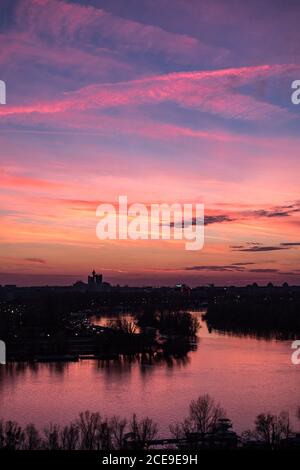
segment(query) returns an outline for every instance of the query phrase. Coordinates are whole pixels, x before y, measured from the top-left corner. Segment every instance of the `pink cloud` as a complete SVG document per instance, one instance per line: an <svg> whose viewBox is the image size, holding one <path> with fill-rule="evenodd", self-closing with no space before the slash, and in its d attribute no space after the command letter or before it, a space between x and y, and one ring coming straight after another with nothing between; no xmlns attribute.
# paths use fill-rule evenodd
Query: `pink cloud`
<svg viewBox="0 0 300 470"><path fill-rule="evenodd" d="M24 189L29 187L37 189L54 189L61 186L59 183L33 177L22 175L15 174L5 171L7 170L0 169L0 181L1 187L16 188Z"/></svg>
<svg viewBox="0 0 300 470"><path fill-rule="evenodd" d="M21 31L15 30L0 34L0 42L6 45L0 50L0 63L3 68L9 68L14 69L19 66L24 68L24 63L30 66L36 64L40 66L53 66L66 70L74 69L74 74L89 75L100 80L107 80L111 74L124 74L128 76L134 71L135 76L139 73L133 65L128 63L117 53L113 53L107 49L98 47L88 50L68 44L52 44L51 46L43 41L38 39L29 31Z"/></svg>
<svg viewBox="0 0 300 470"><path fill-rule="evenodd" d="M173 73L113 84L90 85L74 92L67 93L59 100L40 102L22 106L8 106L0 108L0 116L19 114L25 115L35 113L44 114L64 112L70 110L102 109L135 105L156 104L172 101L184 107L194 108L224 117L249 120L282 118L286 119L291 118L293 114L276 105L255 99L238 91L238 88L244 85L253 83L257 80L280 76L297 69L297 65L262 65L258 66L226 69L210 71L186 72Z"/></svg>
<svg viewBox="0 0 300 470"><path fill-rule="evenodd" d="M91 43L95 46L95 41L106 40L118 44L118 50L137 52L147 52L164 55L176 62L191 60L198 61L200 56L221 58L227 54L223 48L211 47L202 43L197 39L184 34L173 33L156 26L149 25L110 14L102 9L54 0L22 0L17 8L16 17L16 24L20 29L24 28L34 34L43 35L47 32L57 43L62 44L78 42Z"/></svg>

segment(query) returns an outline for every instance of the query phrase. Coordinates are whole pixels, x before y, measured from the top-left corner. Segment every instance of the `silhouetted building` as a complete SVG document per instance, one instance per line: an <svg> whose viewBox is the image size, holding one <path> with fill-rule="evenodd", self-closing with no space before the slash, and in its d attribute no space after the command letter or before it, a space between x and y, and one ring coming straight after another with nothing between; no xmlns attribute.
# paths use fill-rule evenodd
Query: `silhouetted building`
<svg viewBox="0 0 300 470"><path fill-rule="evenodd" d="M88 285L89 289L94 290L96 290L100 288L102 284L102 274L97 274L94 269L91 276L88 276Z"/></svg>
<svg viewBox="0 0 300 470"><path fill-rule="evenodd" d="M106 287L110 285L108 284L103 282L103 278L102 274L98 274L93 270L91 275L88 276L88 283L84 283L83 281L78 281L73 284L72 288L80 292L85 292L90 291L101 290Z"/></svg>

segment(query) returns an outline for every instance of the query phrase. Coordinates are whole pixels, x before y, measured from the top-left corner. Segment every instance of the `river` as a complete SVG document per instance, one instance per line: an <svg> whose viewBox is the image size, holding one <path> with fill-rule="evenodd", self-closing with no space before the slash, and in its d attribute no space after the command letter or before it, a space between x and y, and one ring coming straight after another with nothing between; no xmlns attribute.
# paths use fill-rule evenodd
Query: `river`
<svg viewBox="0 0 300 470"><path fill-rule="evenodd" d="M205 323L201 321L197 351L190 352L186 360L176 360L145 365L142 360L101 361L87 360L77 362L41 364L10 364L0 366L0 414L3 419L15 419L21 424L32 422L41 428L51 421L63 424L77 417L78 413L87 409L100 412L106 416L118 415L128 417L134 412L140 417L151 416L159 425L160 435L164 437L169 434L169 425L183 419L187 414L189 402L202 394L208 393L225 408L228 416L232 420L237 433L252 427L257 413L289 411L292 424L300 429L300 423L296 418L297 409L300 405L300 367L291 363L291 342L251 338L220 334L216 332L209 333Z"/></svg>

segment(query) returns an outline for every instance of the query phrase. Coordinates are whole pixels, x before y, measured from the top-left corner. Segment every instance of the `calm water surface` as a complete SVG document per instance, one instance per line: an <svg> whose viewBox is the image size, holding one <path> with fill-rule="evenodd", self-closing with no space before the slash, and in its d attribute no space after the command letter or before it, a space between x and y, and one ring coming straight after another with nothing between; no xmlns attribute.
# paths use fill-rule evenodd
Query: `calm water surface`
<svg viewBox="0 0 300 470"><path fill-rule="evenodd" d="M2 418L16 420L23 424L32 422L41 427L51 421L64 423L75 418L79 412L88 409L110 416L114 414L127 417L135 412L141 417L148 415L158 422L161 436L168 434L168 425L182 419L187 413L189 402L201 394L208 393L221 403L233 421L235 430L239 432L252 426L256 415L260 412L269 411L277 413L283 410L289 411L292 423L296 424L295 414L300 404L300 366L291 365L291 342L267 340L222 335L217 333L208 333L205 323L202 323L197 351L191 352L186 360L148 365L139 360L133 361L126 360L109 362L88 360L75 363L27 364L12 364L0 367L0 414Z"/></svg>

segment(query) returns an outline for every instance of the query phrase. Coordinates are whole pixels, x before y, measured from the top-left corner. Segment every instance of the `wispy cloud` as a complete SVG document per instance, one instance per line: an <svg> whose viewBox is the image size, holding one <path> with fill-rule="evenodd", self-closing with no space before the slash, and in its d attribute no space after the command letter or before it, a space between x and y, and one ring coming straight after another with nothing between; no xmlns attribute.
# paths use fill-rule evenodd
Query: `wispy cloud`
<svg viewBox="0 0 300 470"><path fill-rule="evenodd" d="M116 48L124 53L160 54L168 60L172 60L179 63L193 62L200 57L207 58L212 55L216 58L223 57L226 53L225 48L208 45L186 34L174 33L160 27L132 20L112 14L102 9L87 5L82 5L55 0L22 0L18 5L16 13L16 23L19 28L28 31L42 38L46 37L59 44L75 44L82 43L87 47L100 47L108 43L113 51Z"/></svg>
<svg viewBox="0 0 300 470"><path fill-rule="evenodd" d="M249 272L256 273L277 273L278 271L278 269L274 268L253 268L255 269L250 269Z"/></svg>
<svg viewBox="0 0 300 470"><path fill-rule="evenodd" d="M30 258L25 258L25 261L27 261L31 263L45 264L46 262L45 260L41 258L29 257Z"/></svg>
<svg viewBox="0 0 300 470"><path fill-rule="evenodd" d="M0 168L0 183L2 187L8 187L24 189L28 187L34 188L39 189L37 188L44 189L54 189L62 186L63 185L55 181L54 182L44 179L34 177L27 175L10 172Z"/></svg>
<svg viewBox="0 0 300 470"><path fill-rule="evenodd" d="M300 242L284 242L280 244L282 245L280 246L287 247L295 247L300 246Z"/></svg>
<svg viewBox="0 0 300 470"><path fill-rule="evenodd" d="M290 119L293 115L284 109L270 103L259 101L238 91L238 88L257 80L279 76L297 68L293 65L264 65L260 66L247 67L208 71L181 72L149 77L122 83L91 85L74 92L68 93L59 100L41 102L23 106L8 106L0 108L0 116L37 113L42 114L60 113L70 110L103 109L136 105L157 104L171 101L187 108L193 108L230 119L234 118L244 120L273 119L275 115L278 119ZM221 87L223 91L222 98L219 97L217 91Z"/></svg>
<svg viewBox="0 0 300 470"><path fill-rule="evenodd" d="M277 251L284 250L288 249L288 247L280 246L250 246L252 247L233 248L233 251L248 252L252 252L256 253L265 252Z"/></svg>
<svg viewBox="0 0 300 470"><path fill-rule="evenodd" d="M245 271L245 267L239 264L230 264L228 265L198 265L187 267L184 269L187 271L202 271L223 272L230 272L234 271L237 272L241 272Z"/></svg>

